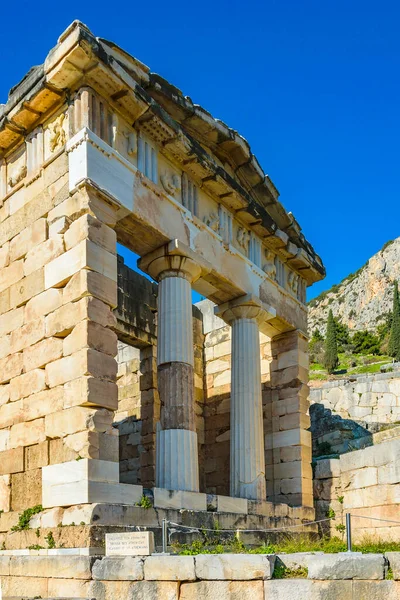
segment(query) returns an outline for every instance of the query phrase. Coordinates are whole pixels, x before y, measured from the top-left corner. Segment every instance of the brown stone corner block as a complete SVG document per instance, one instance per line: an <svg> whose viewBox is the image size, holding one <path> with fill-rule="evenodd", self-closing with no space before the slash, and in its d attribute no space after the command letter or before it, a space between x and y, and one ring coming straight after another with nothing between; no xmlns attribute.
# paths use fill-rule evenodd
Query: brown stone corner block
<svg viewBox="0 0 400 600"><path fill-rule="evenodd" d="M42 484L41 469L37 469L25 472L13 474L11 477L11 509L14 511L19 511L40 504L42 500Z"/></svg>
<svg viewBox="0 0 400 600"><path fill-rule="evenodd" d="M117 337L116 333L94 321L83 320L75 326L72 332L64 339L63 348L64 356L72 354L83 348L91 348L98 351L113 357L117 355ZM110 309L106 307L108 311Z"/></svg>
<svg viewBox="0 0 400 600"><path fill-rule="evenodd" d="M78 219L72 223L65 235L65 245L67 250L68 250L75 246L84 239L88 239L95 243L109 252L115 253L116 249L116 235L115 231L100 221L95 217L88 213L83 215Z"/></svg>
<svg viewBox="0 0 400 600"><path fill-rule="evenodd" d="M18 353L4 358L0 360L0 382L1 384L9 382L13 378L18 376L22 373L23 367L23 353Z"/></svg>
<svg viewBox="0 0 400 600"><path fill-rule="evenodd" d="M10 401L17 401L21 399L44 390L46 387L46 377L44 369L35 369L12 379L10 383Z"/></svg>
<svg viewBox="0 0 400 600"><path fill-rule="evenodd" d="M44 269L42 268L35 271L10 287L10 307L12 308L20 306L25 303L33 297L44 291Z"/></svg>
<svg viewBox="0 0 400 600"><path fill-rule="evenodd" d="M46 289L53 287L61 287L67 283L73 275L82 269L87 269L101 274L117 282L117 259L116 254L113 254L89 240L83 240L76 246L56 258L45 266L45 283Z"/></svg>
<svg viewBox="0 0 400 600"><path fill-rule="evenodd" d="M117 285L115 281L97 272L86 270L81 270L73 276L63 290L63 302L66 303L78 300L86 296L93 296L113 308L117 307L118 303L117 295L118 291Z"/></svg>
<svg viewBox="0 0 400 600"><path fill-rule="evenodd" d="M31 470L40 468L49 464L49 443L47 440L37 444L33 445L25 448L25 470Z"/></svg>
<svg viewBox="0 0 400 600"><path fill-rule="evenodd" d="M24 349L23 353L24 361L24 369L26 372L32 370L30 369L42 368L48 363L61 358L63 354L63 344L62 340L55 338L49 338L44 340L43 340L34 345Z"/></svg>
<svg viewBox="0 0 400 600"><path fill-rule="evenodd" d="M23 257L30 250L47 239L47 223L45 218L39 218L31 225L23 230L11 240L9 248L10 248L10 261L12 262Z"/></svg>
<svg viewBox="0 0 400 600"><path fill-rule="evenodd" d="M4 451L0 453L0 475L12 474L24 471L24 448L22 447Z"/></svg>
<svg viewBox="0 0 400 600"><path fill-rule="evenodd" d="M111 410L117 410L118 406L118 388L115 383L88 376L84 376L64 384L64 408L69 408L75 406L98 406L103 408L107 408Z"/></svg>
<svg viewBox="0 0 400 600"><path fill-rule="evenodd" d="M24 274L23 263L24 263L23 259L12 263L7 267L0 270L0 292L1 292L15 283L19 281L23 278Z"/></svg>
<svg viewBox="0 0 400 600"><path fill-rule="evenodd" d="M10 438L10 447L12 448L28 446L42 442L46 439L44 419L40 418L32 421L19 423L11 427Z"/></svg>
<svg viewBox="0 0 400 600"><path fill-rule="evenodd" d="M62 437L82 431L92 431L105 432L112 428L113 412L106 409L97 409L86 407L73 407L45 417L45 432L47 437L52 438Z"/></svg>
<svg viewBox="0 0 400 600"><path fill-rule="evenodd" d="M117 372L117 363L115 359L107 355L92 349L84 349L71 355L46 365L46 376L49 387L54 387L85 375L91 375L94 377L111 381L115 381Z"/></svg>
<svg viewBox="0 0 400 600"><path fill-rule="evenodd" d="M27 302L25 312L25 321L29 322L53 312L61 306L63 301L63 290L51 288L33 297Z"/></svg>

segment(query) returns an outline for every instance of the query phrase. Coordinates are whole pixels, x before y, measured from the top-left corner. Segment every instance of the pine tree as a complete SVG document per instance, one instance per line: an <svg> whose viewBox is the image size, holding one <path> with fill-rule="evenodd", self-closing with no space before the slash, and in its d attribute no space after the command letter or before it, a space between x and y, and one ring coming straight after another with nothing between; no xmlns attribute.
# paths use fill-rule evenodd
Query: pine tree
<svg viewBox="0 0 400 600"><path fill-rule="evenodd" d="M390 332L389 342L388 349L388 354L392 357L398 362L400 359L400 304L398 286L398 282L395 280L394 289L393 305L392 322Z"/></svg>
<svg viewBox="0 0 400 600"><path fill-rule="evenodd" d="M328 316L327 327L325 342L325 348L324 365L327 370L329 374L333 373L339 362L338 355L336 333L336 329L333 314L331 309Z"/></svg>

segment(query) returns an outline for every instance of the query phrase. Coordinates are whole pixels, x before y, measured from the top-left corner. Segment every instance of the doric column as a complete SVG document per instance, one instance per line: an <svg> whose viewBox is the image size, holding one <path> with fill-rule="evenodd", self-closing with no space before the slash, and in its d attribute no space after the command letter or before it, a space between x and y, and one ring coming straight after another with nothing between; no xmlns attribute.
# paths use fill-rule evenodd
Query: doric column
<svg viewBox="0 0 400 600"><path fill-rule="evenodd" d="M191 286L202 274L202 265L197 261L194 253L188 249L183 249L175 240L166 246L142 258L138 265L159 282L158 303L158 330L157 353L158 385L161 404L161 422L157 433L156 456L156 486L174 490L199 491L198 449L194 407L194 361Z"/></svg>
<svg viewBox="0 0 400 600"><path fill-rule="evenodd" d="M230 490L231 496L259 500L266 500L265 464L263 430L259 322L273 316L257 298L247 295L217 307L214 312L232 326L232 370L231 393L230 480Z"/></svg>

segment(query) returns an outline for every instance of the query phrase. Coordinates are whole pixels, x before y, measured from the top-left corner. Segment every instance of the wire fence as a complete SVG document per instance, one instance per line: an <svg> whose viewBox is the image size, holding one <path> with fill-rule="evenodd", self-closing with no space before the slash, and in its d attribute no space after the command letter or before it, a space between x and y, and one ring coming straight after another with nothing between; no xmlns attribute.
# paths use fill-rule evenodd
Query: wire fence
<svg viewBox="0 0 400 600"><path fill-rule="evenodd" d="M271 528L248 529L234 528L236 529L218 528L214 528L196 527L177 523L164 519L162 523L163 553L167 552L167 540L170 540L173 534L182 531L197 533L211 533L215 534L230 533L238 536L243 533L256 533L258 534L287 532L313 525L319 525L334 520L336 517L328 517L324 519L309 521L294 525L288 525L283 527ZM400 521L389 519L384 519L376 517L346 513L346 533L347 551L352 552L352 518L363 519L395 524L400 526Z"/></svg>
<svg viewBox="0 0 400 600"><path fill-rule="evenodd" d="M201 532L224 533L234 533L238 532L243 533L275 533L300 528L306 526L318 524L332 520L332 518L327 518L318 520L306 522L294 525L290 525L283 527L278 528L258 529L243 529L239 528L231 529L214 528L214 529L202 527L198 527L188 526L168 521L167 522L169 526L181 528L183 529L201 533Z"/></svg>

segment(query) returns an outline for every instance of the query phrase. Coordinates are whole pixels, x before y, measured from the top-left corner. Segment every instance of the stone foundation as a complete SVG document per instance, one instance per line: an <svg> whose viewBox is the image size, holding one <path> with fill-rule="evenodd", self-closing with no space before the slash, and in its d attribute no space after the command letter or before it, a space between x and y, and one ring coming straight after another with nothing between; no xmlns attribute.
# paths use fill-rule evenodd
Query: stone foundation
<svg viewBox="0 0 400 600"><path fill-rule="evenodd" d="M400 597L399 553L389 553L385 555L337 555L301 556L300 564L307 564L308 572L303 570L305 579L271 579L277 563L291 568L295 562L294 555L285 556L263 555L220 555L127 557L51 556L0 556L0 579L3 599L27 597L83 599L92 598L99 600L119 600L130 598L141 600L196 600L202 598L217 598L223 600L285 600L289 598L321 600L326 598L396 600ZM393 572L394 580L384 580L389 564Z"/></svg>
<svg viewBox="0 0 400 600"><path fill-rule="evenodd" d="M345 523L345 513L350 512L352 516L352 533L354 540L361 540L364 536L387 541L400 541L400 531L399 505L400 501L400 470L398 466L398 457L400 449L400 427L372 435L372 440L375 444L364 449L343 454L339 458L323 459L317 460L315 464L314 494L316 513L316 519L324 519L333 510L336 518L330 522L330 534L339 536L336 526ZM357 514L361 516L366 518L357 518Z"/></svg>

